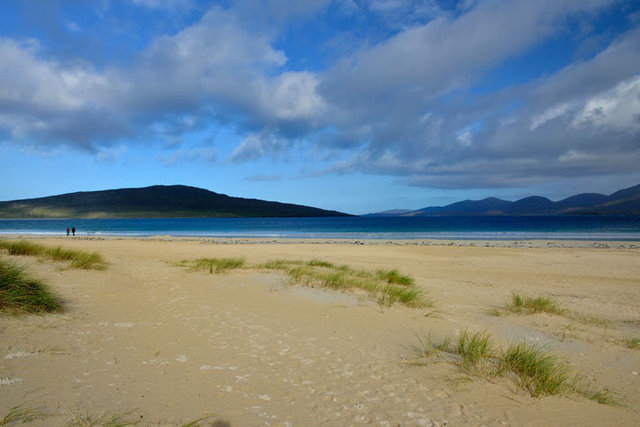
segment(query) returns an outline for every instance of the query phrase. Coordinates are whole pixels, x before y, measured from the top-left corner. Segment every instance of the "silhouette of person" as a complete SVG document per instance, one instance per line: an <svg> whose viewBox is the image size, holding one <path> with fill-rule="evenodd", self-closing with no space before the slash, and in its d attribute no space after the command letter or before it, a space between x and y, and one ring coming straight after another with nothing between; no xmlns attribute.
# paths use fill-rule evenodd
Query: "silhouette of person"
<svg viewBox="0 0 640 427"><path fill-rule="evenodd" d="M68 226L66 229L66 235L69 236L70 232L70 230Z"/></svg>
<svg viewBox="0 0 640 427"><path fill-rule="evenodd" d="M75 236L76 229L74 228L76 227L72 227L72 235Z"/></svg>

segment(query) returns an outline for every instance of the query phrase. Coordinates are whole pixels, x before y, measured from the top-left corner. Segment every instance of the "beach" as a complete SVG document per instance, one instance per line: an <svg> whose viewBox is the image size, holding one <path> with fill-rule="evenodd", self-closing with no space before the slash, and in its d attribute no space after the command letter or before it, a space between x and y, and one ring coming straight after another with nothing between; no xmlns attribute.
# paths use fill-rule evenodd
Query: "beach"
<svg viewBox="0 0 640 427"><path fill-rule="evenodd" d="M201 425L379 425L384 426L545 425L640 425L640 348L630 348L631 339L640 337L640 245L636 242L500 241L383 241L180 238L157 236L147 238L27 236L36 243L101 253L109 264L106 270L72 270L61 264L1 254L47 284L65 303L64 313L0 317L0 418L16 407L37 410L43 416L32 425L62 425L88 418L96 420L118 419L148 425L182 425L201 419ZM486 331L501 350L516 342L534 343L560 357L580 378L580 389L612 390L618 404L602 404L575 391L533 397L513 374L490 375L464 368L456 355L449 352L426 357L414 348L427 338L457 337L464 331ZM296 285L284 273L258 267L277 259L306 261L318 260L363 271L396 270L411 277L433 305L416 308L380 304L365 295ZM516 313L507 308L514 294L551 297L570 314ZM188 270L175 264L186 259L242 257L247 266L221 274Z"/></svg>

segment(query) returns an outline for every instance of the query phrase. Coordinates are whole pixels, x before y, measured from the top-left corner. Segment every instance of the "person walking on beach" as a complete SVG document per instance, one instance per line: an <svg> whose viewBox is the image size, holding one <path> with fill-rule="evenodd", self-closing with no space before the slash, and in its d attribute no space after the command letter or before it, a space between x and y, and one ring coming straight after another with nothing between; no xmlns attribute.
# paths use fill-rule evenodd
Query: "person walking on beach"
<svg viewBox="0 0 640 427"><path fill-rule="evenodd" d="M66 229L66 235L69 236L70 232L70 230L68 226Z"/></svg>
<svg viewBox="0 0 640 427"><path fill-rule="evenodd" d="M76 232L75 226L73 227L72 228L72 235L75 236L75 232Z"/></svg>

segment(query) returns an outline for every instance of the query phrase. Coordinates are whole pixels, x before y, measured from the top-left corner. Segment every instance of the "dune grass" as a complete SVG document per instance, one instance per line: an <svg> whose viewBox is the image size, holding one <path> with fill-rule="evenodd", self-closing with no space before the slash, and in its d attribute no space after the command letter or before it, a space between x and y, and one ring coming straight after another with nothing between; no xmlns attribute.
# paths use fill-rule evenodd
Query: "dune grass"
<svg viewBox="0 0 640 427"><path fill-rule="evenodd" d="M245 264L245 260L242 258L202 258L191 261L181 261L177 263L178 266L187 268L193 271L208 271L213 274L221 274L233 269L242 268Z"/></svg>
<svg viewBox="0 0 640 427"><path fill-rule="evenodd" d="M520 343L512 343L500 358L503 369L514 373L520 378L520 386L530 392L532 396L537 397L543 395L554 395L570 389L573 385L572 380L572 376L566 363L560 360L554 355L539 347L522 342Z"/></svg>
<svg viewBox="0 0 640 427"><path fill-rule="evenodd" d="M107 264L100 254L93 252L88 252L77 250L67 249L60 247L50 247L23 240L18 241L0 240L0 249L5 249L10 255L27 256L36 256L42 259L60 262L67 262L70 268L79 269L92 269L101 270L106 268Z"/></svg>
<svg viewBox="0 0 640 427"><path fill-rule="evenodd" d="M428 307L432 305L420 289L416 287L412 278L401 274L396 270L372 272L352 269L344 264L339 266L326 261L314 259L308 261L277 259L259 265L255 265L247 267L268 270L275 270L285 273L293 283L311 287L323 287L338 290L359 290L364 291L381 305L390 306L396 303L415 308ZM247 266L243 258L201 258L194 260L184 260L171 264L193 270L207 270L211 273L221 273Z"/></svg>
<svg viewBox="0 0 640 427"><path fill-rule="evenodd" d="M541 347L523 342L512 343L505 351L494 345L489 334L485 332L471 332L464 329L459 335L455 346L450 345L452 341L449 335L439 341L435 340L431 333L417 337L419 343L411 347L419 359L413 365L426 365L429 360L436 359L441 351L459 356L456 363L467 373L482 377L511 374L516 377L518 386L534 397L564 393L576 393L602 404L618 405L621 399L615 392L607 388L601 388L595 391L581 383L581 376L572 372L566 362Z"/></svg>
<svg viewBox="0 0 640 427"><path fill-rule="evenodd" d="M512 294L512 299L511 303L507 308L513 312L531 314L543 312L553 314L564 314L565 310L562 309L557 302L550 297L540 297L522 296L518 294Z"/></svg>
<svg viewBox="0 0 640 427"><path fill-rule="evenodd" d="M136 419L132 411L112 414L105 413L97 415L86 411L71 410L70 413L48 412L22 404L10 408L10 409L0 420L0 426L23 424L46 420L49 418L67 418L63 421L47 423L50 425L62 425L70 427L117 427L134 426L143 423L142 418ZM205 416L180 424L180 427L212 426L217 427L230 427L231 424L221 419L210 416Z"/></svg>
<svg viewBox="0 0 640 427"><path fill-rule="evenodd" d="M391 270L378 270L377 273L379 279L386 281L390 284L396 284L406 286L413 286L414 282L413 278L401 274L395 269Z"/></svg>
<svg viewBox="0 0 640 427"><path fill-rule="evenodd" d="M463 366L468 367L475 367L482 359L487 359L493 356L494 345L488 333L484 332L471 332L467 330L463 330L459 335L456 349L456 353L462 357L463 361Z"/></svg>
<svg viewBox="0 0 640 427"><path fill-rule="evenodd" d="M596 316L586 315L576 312L563 309L553 298L540 296L536 297L516 294L512 294L511 303L503 308L507 311L522 314L526 314L545 313L559 315L582 322L607 329L613 326L613 321L601 318ZM498 309L492 309L489 313L495 316L499 317L503 315L502 311Z"/></svg>
<svg viewBox="0 0 640 427"><path fill-rule="evenodd" d="M640 338L638 337L627 337L625 338L624 339L624 346L630 349L640 349Z"/></svg>
<svg viewBox="0 0 640 427"><path fill-rule="evenodd" d="M429 359L441 352L450 352L449 347L451 343L451 339L449 336L445 336L442 340L436 341L431 333L423 335L417 335L418 344L411 347L413 351L420 361L417 364L425 365Z"/></svg>
<svg viewBox="0 0 640 427"><path fill-rule="evenodd" d="M15 255L19 256L26 255L30 255L34 256L39 255L43 250L43 246L25 240L15 241L0 240L0 248L8 250L9 255Z"/></svg>
<svg viewBox="0 0 640 427"><path fill-rule="evenodd" d="M9 410L0 420L0 426L2 426L21 423L22 424L29 423L47 418L50 415L41 410L22 405L18 405L9 409Z"/></svg>
<svg viewBox="0 0 640 427"><path fill-rule="evenodd" d="M181 424L180 427L197 427L201 426L220 427L231 427L231 424L226 421L219 419L217 419L211 416L205 416L186 423Z"/></svg>
<svg viewBox="0 0 640 427"><path fill-rule="evenodd" d="M308 261L276 259L263 264L249 267L255 268L280 271L288 275L292 282L311 287L323 287L338 290L362 290L375 299L382 305L388 306L399 303L409 307L427 307L433 305L415 285L412 278L402 275L395 270L388 271L380 270L376 273L352 269L345 265L338 266L326 261L314 259ZM202 258L191 261L186 260L173 264L193 270L208 270L212 273L218 273L245 266L245 260L240 258Z"/></svg>
<svg viewBox="0 0 640 427"><path fill-rule="evenodd" d="M610 405L622 405L624 399L617 393L610 389L606 388L604 388L594 391L586 390L581 392L584 396L601 404Z"/></svg>
<svg viewBox="0 0 640 427"><path fill-rule="evenodd" d="M73 413L70 420L65 424L70 427L92 427L96 426L109 427L121 427L137 425L141 422L137 420L135 421L128 420L127 417L131 417L131 413L94 415L87 412L83 413Z"/></svg>
<svg viewBox="0 0 640 427"><path fill-rule="evenodd" d="M259 266L264 269L282 271L290 277L292 282L311 287L324 287L337 290L362 290L375 299L382 305L388 306L399 303L409 307L424 307L431 306L431 303L419 289L415 287L413 281L410 277L399 274L396 270L372 272L352 269L347 266L337 266L328 262L317 260L304 261L290 260L273 260Z"/></svg>
<svg viewBox="0 0 640 427"><path fill-rule="evenodd" d="M13 314L26 313L31 313L54 312L62 310L62 304L60 300L53 295L43 283L28 276L23 269L0 259L0 312L8 312Z"/></svg>

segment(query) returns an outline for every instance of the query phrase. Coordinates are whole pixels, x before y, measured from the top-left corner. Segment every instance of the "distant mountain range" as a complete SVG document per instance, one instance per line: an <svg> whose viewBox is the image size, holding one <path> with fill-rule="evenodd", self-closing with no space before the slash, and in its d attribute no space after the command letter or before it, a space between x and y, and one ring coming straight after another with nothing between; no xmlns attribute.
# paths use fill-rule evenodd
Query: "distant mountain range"
<svg viewBox="0 0 640 427"><path fill-rule="evenodd" d="M513 202L491 197L481 200L467 200L444 206L431 207L415 210L395 210L370 214L366 216L431 216L464 215L565 215L588 214L619 214L640 215L640 184L632 187L618 191L608 196L594 193L583 193L555 202L540 196L531 196Z"/></svg>
<svg viewBox="0 0 640 427"><path fill-rule="evenodd" d="M86 192L79 192L39 198L0 202L0 218L129 218L178 217L326 217L349 216L348 214L299 205L234 197L194 187L175 185L173 186L155 186L143 188L133 188Z"/></svg>

